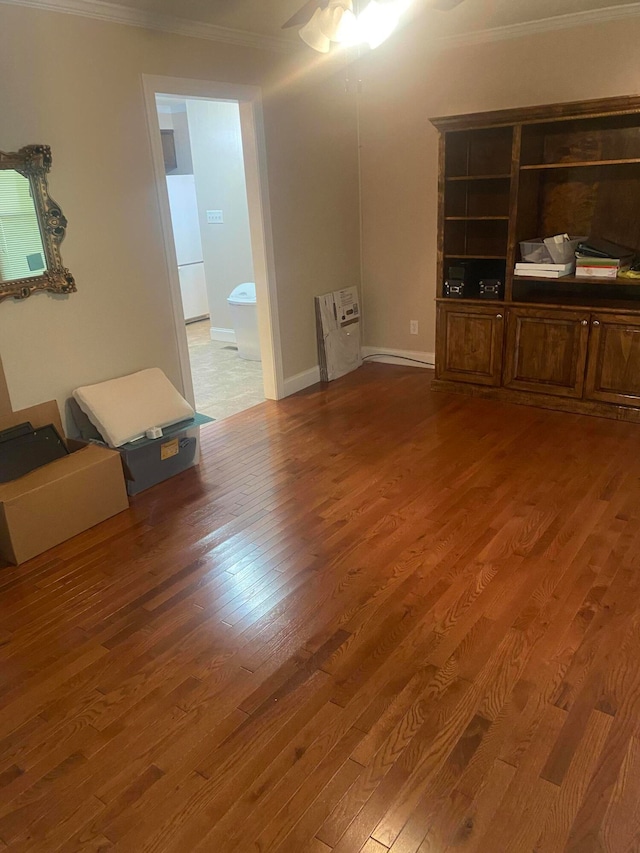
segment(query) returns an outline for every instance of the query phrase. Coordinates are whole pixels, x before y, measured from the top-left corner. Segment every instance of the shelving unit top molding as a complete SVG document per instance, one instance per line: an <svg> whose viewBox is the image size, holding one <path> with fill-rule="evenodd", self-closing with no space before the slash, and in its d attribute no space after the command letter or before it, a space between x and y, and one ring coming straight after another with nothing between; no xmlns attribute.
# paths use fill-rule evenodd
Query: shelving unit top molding
<svg viewBox="0 0 640 853"><path fill-rule="evenodd" d="M617 115L640 113L640 95L632 95L609 98L526 107L459 115L434 117L429 120L441 132L460 130L468 130L522 124L532 124L584 118L596 118Z"/></svg>

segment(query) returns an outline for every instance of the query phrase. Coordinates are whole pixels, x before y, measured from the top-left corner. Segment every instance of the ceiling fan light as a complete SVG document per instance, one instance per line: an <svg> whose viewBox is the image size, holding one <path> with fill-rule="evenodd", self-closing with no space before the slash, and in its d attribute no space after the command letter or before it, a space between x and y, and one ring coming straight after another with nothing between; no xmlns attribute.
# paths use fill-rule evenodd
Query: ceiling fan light
<svg viewBox="0 0 640 853"><path fill-rule="evenodd" d="M332 40L340 24L344 9L339 6L330 4L327 8L321 10L318 19L318 24L323 35L328 39Z"/></svg>
<svg viewBox="0 0 640 853"><path fill-rule="evenodd" d="M350 31L355 23L355 16L353 13L353 5L352 0L331 0L325 9L321 10L318 20L320 28L323 34L333 42L341 42L348 36Z"/></svg>
<svg viewBox="0 0 640 853"><path fill-rule="evenodd" d="M371 0L358 18L359 40L368 43L373 50L384 42L394 31L399 21L401 9L397 2L378 2L378 0Z"/></svg>
<svg viewBox="0 0 640 853"><path fill-rule="evenodd" d="M298 32L301 39L311 48L321 53L329 53L331 41L324 33L322 29L322 18L324 10L317 8L312 17L307 24L300 28Z"/></svg>
<svg viewBox="0 0 640 853"><path fill-rule="evenodd" d="M359 34L357 20L355 14L350 10L345 10L341 18L340 22L332 39L333 42L349 45L353 45L357 43L359 39Z"/></svg>

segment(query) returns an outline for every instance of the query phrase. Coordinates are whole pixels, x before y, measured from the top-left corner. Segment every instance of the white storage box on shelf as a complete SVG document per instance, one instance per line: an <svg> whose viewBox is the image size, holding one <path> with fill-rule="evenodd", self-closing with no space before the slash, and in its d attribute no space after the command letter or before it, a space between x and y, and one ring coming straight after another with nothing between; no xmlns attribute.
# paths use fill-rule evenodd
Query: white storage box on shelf
<svg viewBox="0 0 640 853"><path fill-rule="evenodd" d="M246 360L261 361L261 357L258 326L256 291L255 282L248 282L239 285L235 288L227 299L234 329L239 356Z"/></svg>

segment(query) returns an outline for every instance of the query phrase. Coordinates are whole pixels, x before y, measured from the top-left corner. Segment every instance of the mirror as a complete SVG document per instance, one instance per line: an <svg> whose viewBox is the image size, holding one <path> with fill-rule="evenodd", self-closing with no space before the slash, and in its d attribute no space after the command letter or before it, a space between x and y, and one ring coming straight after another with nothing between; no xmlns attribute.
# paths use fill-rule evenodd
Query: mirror
<svg viewBox="0 0 640 853"><path fill-rule="evenodd" d="M74 279L62 263L59 246L65 236L67 223L59 206L49 196L46 176L51 166L51 153L48 146L34 144L14 153L0 153L0 300L11 297L22 300L36 291L43 290L66 294L76 291Z"/></svg>

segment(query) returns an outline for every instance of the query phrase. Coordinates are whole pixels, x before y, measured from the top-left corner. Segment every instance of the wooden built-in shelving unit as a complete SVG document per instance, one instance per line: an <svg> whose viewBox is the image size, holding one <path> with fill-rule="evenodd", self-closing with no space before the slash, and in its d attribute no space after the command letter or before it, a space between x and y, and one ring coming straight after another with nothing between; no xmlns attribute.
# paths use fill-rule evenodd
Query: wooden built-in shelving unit
<svg viewBox="0 0 640 853"><path fill-rule="evenodd" d="M436 377L433 387L640 422L640 280L579 278L573 275L558 279L513 275L521 241L562 233L599 237L640 251L640 96L432 119L441 134L440 147ZM445 298L444 283L453 269L464 277L464 298ZM504 288L499 300L480 299L480 281L499 280Z"/></svg>
<svg viewBox="0 0 640 853"><path fill-rule="evenodd" d="M589 167L636 164L640 163L640 158L626 158L622 159L602 160L589 160L570 162L544 163L524 165L520 166L521 171L532 170L579 168Z"/></svg>
<svg viewBox="0 0 640 853"><path fill-rule="evenodd" d="M446 180L450 182L462 182L479 181L502 180L510 180L511 176L510 174L481 174L477 175L446 176Z"/></svg>

